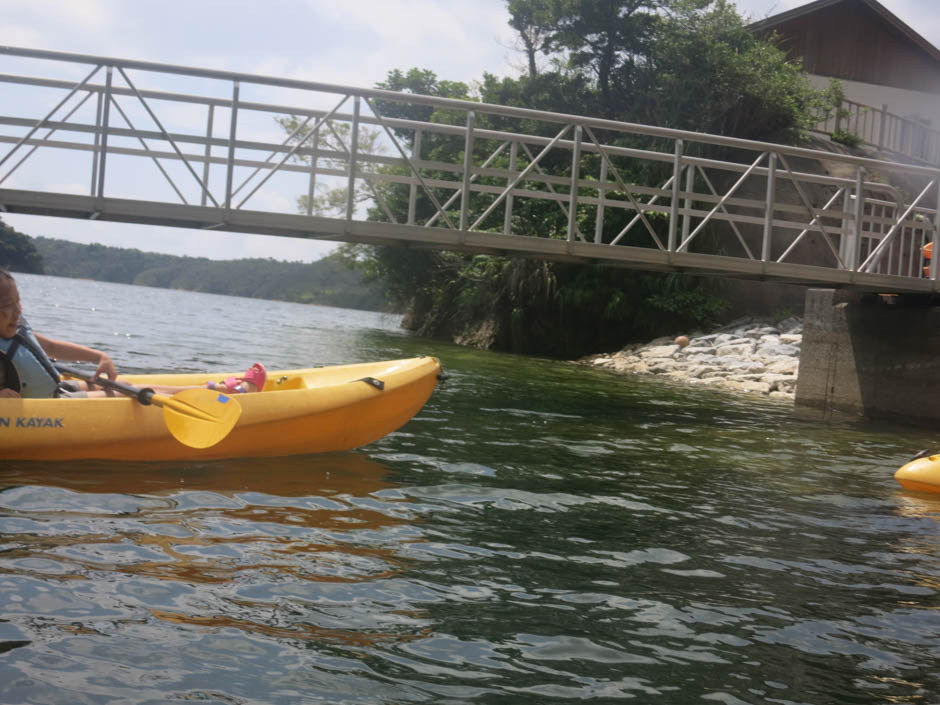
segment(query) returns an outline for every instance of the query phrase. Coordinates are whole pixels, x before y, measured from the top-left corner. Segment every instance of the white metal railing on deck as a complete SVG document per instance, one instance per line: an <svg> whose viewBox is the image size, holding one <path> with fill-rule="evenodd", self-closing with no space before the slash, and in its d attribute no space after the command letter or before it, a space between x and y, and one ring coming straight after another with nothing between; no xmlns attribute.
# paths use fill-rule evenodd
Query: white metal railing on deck
<svg viewBox="0 0 940 705"><path fill-rule="evenodd" d="M0 210L14 212L491 253L838 286L886 292L937 292L937 276L921 277L921 246L936 239L940 170L711 135L474 102L110 58L0 46ZM326 186L343 195L335 211L316 212L313 197ZM531 201L550 203L558 218L534 221L525 207ZM273 119L296 115L298 128L289 136ZM885 176L898 177L904 189L887 184Z"/></svg>
<svg viewBox="0 0 940 705"><path fill-rule="evenodd" d="M924 164L936 166L940 164L940 132L924 123L889 112L886 104L878 108L844 99L838 109L833 111L820 121L816 128L820 132L831 135L843 131L855 136L868 145L883 151L916 160Z"/></svg>

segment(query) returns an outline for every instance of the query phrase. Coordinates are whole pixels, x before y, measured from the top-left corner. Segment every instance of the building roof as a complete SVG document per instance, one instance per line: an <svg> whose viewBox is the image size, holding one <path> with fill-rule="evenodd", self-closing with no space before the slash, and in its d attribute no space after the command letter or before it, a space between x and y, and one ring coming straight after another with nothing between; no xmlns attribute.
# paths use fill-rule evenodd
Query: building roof
<svg viewBox="0 0 940 705"><path fill-rule="evenodd" d="M835 5L846 4L857 4L866 6L877 14L912 43L931 57L936 62L940 63L940 50L892 13L876 0L816 0L805 5L786 11L751 24L750 29L757 31L771 31L777 26L787 21L801 17Z"/></svg>

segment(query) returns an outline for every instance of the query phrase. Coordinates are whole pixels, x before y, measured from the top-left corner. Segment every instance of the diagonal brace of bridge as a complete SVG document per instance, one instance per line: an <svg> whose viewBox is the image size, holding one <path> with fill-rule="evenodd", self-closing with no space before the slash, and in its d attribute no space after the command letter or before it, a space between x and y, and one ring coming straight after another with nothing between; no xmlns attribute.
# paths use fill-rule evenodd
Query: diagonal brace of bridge
<svg viewBox="0 0 940 705"><path fill-rule="evenodd" d="M0 81L5 98L0 106L0 211L513 256L899 293L932 293L938 291L938 267L925 271L922 246L937 240L940 170L831 152L490 104L110 58L0 46Z"/></svg>

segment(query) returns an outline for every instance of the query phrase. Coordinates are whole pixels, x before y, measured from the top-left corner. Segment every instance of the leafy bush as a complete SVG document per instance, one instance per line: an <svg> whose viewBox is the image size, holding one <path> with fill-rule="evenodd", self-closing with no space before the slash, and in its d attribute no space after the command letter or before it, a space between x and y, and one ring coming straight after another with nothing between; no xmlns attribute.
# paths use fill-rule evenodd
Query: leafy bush
<svg viewBox="0 0 940 705"><path fill-rule="evenodd" d="M863 142L862 138L857 135L856 134L844 129L836 129L831 135L831 140L851 148L859 148Z"/></svg>

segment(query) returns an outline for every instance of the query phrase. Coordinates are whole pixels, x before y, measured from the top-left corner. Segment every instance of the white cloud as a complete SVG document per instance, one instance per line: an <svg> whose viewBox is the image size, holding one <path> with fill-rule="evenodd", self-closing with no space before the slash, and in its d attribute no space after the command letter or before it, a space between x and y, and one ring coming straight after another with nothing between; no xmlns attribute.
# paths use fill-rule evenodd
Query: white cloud
<svg viewBox="0 0 940 705"><path fill-rule="evenodd" d="M112 13L109 7L112 3L105 0L44 0L26 3L22 0L0 0L0 14L7 16L22 12L24 4L29 4L28 14L39 22L46 22L55 25L61 24L73 27L76 31L107 32L111 25Z"/></svg>
<svg viewBox="0 0 940 705"><path fill-rule="evenodd" d="M29 47L40 46L43 38L42 34L39 30L14 23L9 24L5 24L3 28L3 42L8 45ZM0 2L0 13L2 11L4 3Z"/></svg>
<svg viewBox="0 0 940 705"><path fill-rule="evenodd" d="M932 2L928 4L923 0L882 0L883 5L919 34L932 43L935 47L940 48L940 16L936 13L937 6Z"/></svg>
<svg viewBox="0 0 940 705"><path fill-rule="evenodd" d="M738 0L735 4L740 14L747 19L754 21L758 21L794 8L803 4L810 0Z"/></svg>
<svg viewBox="0 0 940 705"><path fill-rule="evenodd" d="M505 4L500 0L480 0L472 3L440 2L433 0L402 0L398 2L368 1L338 4L312 3L322 15L358 34L366 40L355 47L356 52L364 52L361 59L346 62L364 68L377 80L383 78L389 69L418 67L434 70L442 79L470 81L481 78L484 70L504 72L508 69L507 52L503 47L512 42Z"/></svg>

